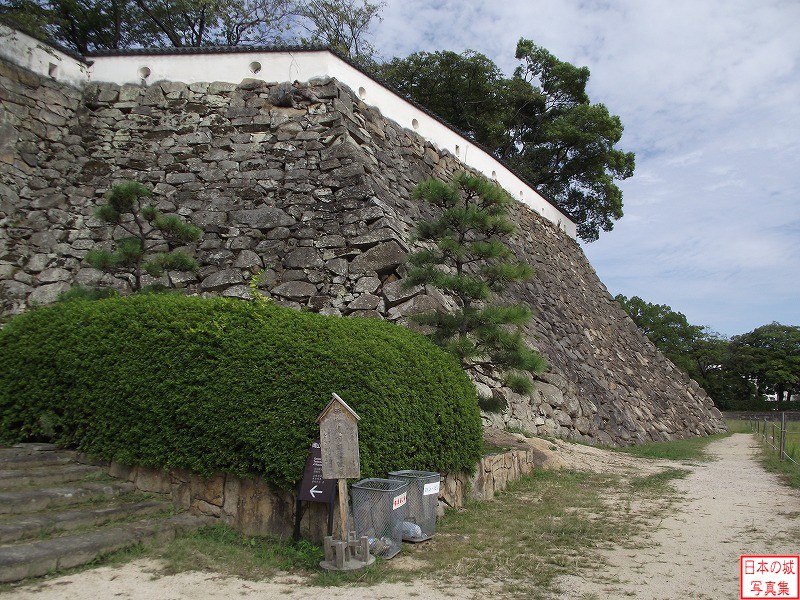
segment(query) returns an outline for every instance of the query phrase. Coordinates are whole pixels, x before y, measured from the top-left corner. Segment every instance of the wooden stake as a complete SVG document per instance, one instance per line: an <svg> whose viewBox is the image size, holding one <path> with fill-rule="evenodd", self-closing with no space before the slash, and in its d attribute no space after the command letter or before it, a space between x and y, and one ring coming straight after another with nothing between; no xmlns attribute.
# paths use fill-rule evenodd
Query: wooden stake
<svg viewBox="0 0 800 600"><path fill-rule="evenodd" d="M341 534L340 539L347 542L348 538L347 515L347 492L346 479L339 478L338 481L338 491L339 503Z"/></svg>

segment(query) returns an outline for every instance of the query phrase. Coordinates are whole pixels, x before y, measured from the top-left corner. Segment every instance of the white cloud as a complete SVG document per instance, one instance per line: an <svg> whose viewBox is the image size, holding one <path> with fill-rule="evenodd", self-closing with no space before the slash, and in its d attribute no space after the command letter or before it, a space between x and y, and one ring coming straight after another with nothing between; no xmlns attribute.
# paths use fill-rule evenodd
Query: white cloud
<svg viewBox="0 0 800 600"><path fill-rule="evenodd" d="M671 157L663 161L664 166L684 166L692 164L697 164L703 156L703 150L695 150L690 152L676 156Z"/></svg>

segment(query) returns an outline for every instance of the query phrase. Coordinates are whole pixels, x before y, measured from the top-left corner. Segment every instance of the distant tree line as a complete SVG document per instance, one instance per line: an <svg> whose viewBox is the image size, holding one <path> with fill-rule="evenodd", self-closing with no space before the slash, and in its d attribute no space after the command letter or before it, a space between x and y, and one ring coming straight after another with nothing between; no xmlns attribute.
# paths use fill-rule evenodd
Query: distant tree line
<svg viewBox="0 0 800 600"><path fill-rule="evenodd" d="M602 104L592 104L586 91L590 70L560 60L528 39L520 39L515 52L520 64L509 78L487 57L474 51L420 52L382 62L368 35L370 26L381 19L382 4L365 0L110 0L0 0L0 19L83 54L98 50L146 47L181 47L295 44L320 44L336 49L392 85L409 98L425 106L505 161L544 195L570 214L583 241L596 241L601 231L610 231L623 214L622 193L616 183L633 175L635 156L616 147L623 133L622 122Z"/></svg>
<svg viewBox="0 0 800 600"><path fill-rule="evenodd" d="M636 296L629 298L619 294L616 299L642 331L665 356L702 386L721 410L800 409L800 327L773 323L761 326L750 332L727 338L704 327L689 324L685 316L666 305L649 303ZM771 396L775 401L766 401Z"/></svg>

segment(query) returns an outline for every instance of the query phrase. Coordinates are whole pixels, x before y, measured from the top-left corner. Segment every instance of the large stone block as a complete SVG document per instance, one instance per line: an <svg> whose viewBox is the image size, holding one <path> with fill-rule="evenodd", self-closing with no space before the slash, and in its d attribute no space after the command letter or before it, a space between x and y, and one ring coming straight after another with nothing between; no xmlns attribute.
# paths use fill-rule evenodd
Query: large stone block
<svg viewBox="0 0 800 600"><path fill-rule="evenodd" d="M317 294L317 287L310 283L303 281L289 281L276 286L272 291L273 294L292 300L304 300Z"/></svg>
<svg viewBox="0 0 800 600"><path fill-rule="evenodd" d="M226 477L225 473L217 473L210 477L203 477L191 474L191 491L192 497L206 502L219 508L223 506Z"/></svg>
<svg viewBox="0 0 800 600"><path fill-rule="evenodd" d="M237 256L233 266L237 268L242 268L246 269L263 267L263 262L259 255L248 249L243 249Z"/></svg>
<svg viewBox="0 0 800 600"><path fill-rule="evenodd" d="M440 303L430 296L426 295L419 295L389 310L389 318L394 319L412 316L412 315L433 312L441 308Z"/></svg>
<svg viewBox="0 0 800 600"><path fill-rule="evenodd" d="M268 229L291 226L296 220L279 208L273 207L263 207L258 209L246 210L235 210L230 213L230 219L231 223L240 224L259 229Z"/></svg>
<svg viewBox="0 0 800 600"><path fill-rule="evenodd" d="M30 295L28 299L29 304L34 305L46 305L55 302L60 294L70 289L70 284L65 281L59 281L61 282L47 284L36 287Z"/></svg>
<svg viewBox="0 0 800 600"><path fill-rule="evenodd" d="M382 290L383 295L386 301L388 307L392 307L412 298L418 294L422 293L423 289L420 285L410 287L402 280L396 280L384 284Z"/></svg>
<svg viewBox="0 0 800 600"><path fill-rule="evenodd" d="M393 240L373 247L362 254L353 259L350 263L349 269L351 273L375 272L379 274L387 273L392 271L405 262L408 253L395 241Z"/></svg>
<svg viewBox="0 0 800 600"><path fill-rule="evenodd" d="M368 293L366 294L362 294L348 305L348 310L353 311L369 311L378 309L381 302L381 299L377 296Z"/></svg>
<svg viewBox="0 0 800 600"><path fill-rule="evenodd" d="M323 268L324 264L318 250L312 247L300 247L287 254L283 262L286 268L313 269Z"/></svg>
<svg viewBox="0 0 800 600"><path fill-rule="evenodd" d="M56 267L57 268L50 268L46 269L39 274L38 279L40 284L59 282L63 282L72 280L72 276L71 272L65 269Z"/></svg>
<svg viewBox="0 0 800 600"><path fill-rule="evenodd" d="M143 491L164 494L170 494L172 489L172 483L169 474L163 471L139 466L135 470L131 476L137 488Z"/></svg>
<svg viewBox="0 0 800 600"><path fill-rule="evenodd" d="M228 269L213 273L204 279L201 284L201 289L205 291L220 291L234 285L242 283L244 279L240 270L236 269Z"/></svg>

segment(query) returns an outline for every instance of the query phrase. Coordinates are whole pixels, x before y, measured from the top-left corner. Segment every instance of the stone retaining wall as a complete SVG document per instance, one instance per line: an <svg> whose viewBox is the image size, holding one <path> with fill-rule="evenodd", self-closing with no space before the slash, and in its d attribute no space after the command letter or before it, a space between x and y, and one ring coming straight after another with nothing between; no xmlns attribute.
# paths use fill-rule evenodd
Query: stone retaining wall
<svg viewBox="0 0 800 600"><path fill-rule="evenodd" d="M82 454L78 462L104 465L113 477L133 483L140 491L168 496L175 506L194 514L215 518L247 535L274 535L288 537L293 534L296 513L295 496L290 492L275 492L262 478L243 478L220 472L210 477L202 477L184 470L163 471L139 466L128 466L113 462L98 462ZM463 507L468 500L490 500L510 482L530 473L547 462L541 450L531 448L513 450L483 457L472 473L444 474L441 482L439 500L440 514L448 507ZM327 506L320 503L304 503L300 534L306 539L320 541L327 532Z"/></svg>

